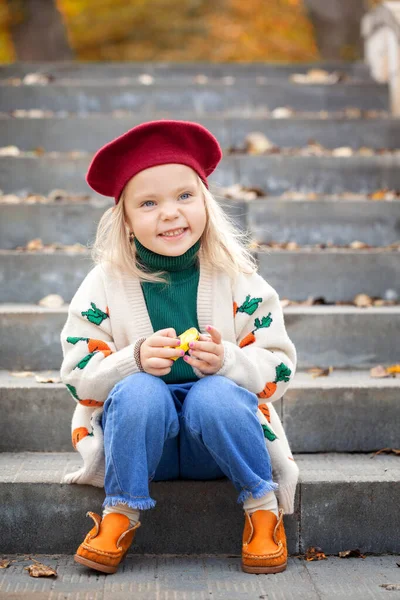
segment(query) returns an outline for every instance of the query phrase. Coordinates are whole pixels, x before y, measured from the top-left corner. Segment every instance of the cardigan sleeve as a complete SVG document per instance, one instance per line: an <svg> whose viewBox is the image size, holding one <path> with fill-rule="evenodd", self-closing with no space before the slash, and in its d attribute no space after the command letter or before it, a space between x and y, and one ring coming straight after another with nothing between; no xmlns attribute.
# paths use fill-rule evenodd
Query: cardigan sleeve
<svg viewBox="0 0 400 600"><path fill-rule="evenodd" d="M60 378L76 401L85 406L99 406L103 404L111 390L117 382L126 376L140 371L134 357L134 348L137 340L118 351L113 339L108 306L102 277L98 265L87 274L70 302L68 310L68 317L60 335L63 357L60 373Z"/></svg>
<svg viewBox="0 0 400 600"><path fill-rule="evenodd" d="M249 274L241 273L236 280L233 290L233 314L236 336L236 344L229 341L223 340L224 350L224 361L222 367L216 374L228 377L241 386L256 394L260 398L273 402L281 398L289 386L294 376L297 363L297 355L295 347L288 335L285 327L283 311L278 294L275 289L262 278L258 273Z"/></svg>

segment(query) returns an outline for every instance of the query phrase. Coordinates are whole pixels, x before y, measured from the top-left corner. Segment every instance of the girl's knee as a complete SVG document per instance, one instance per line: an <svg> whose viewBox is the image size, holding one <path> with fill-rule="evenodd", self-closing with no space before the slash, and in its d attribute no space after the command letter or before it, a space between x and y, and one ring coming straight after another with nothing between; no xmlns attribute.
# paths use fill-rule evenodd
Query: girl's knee
<svg viewBox="0 0 400 600"><path fill-rule="evenodd" d="M186 418L190 418L215 419L226 414L234 407L236 402L235 397L242 389L230 379L223 376L215 375L203 378L193 385L185 400L184 407L184 411Z"/></svg>
<svg viewBox="0 0 400 600"><path fill-rule="evenodd" d="M115 403L132 411L139 409L141 413L147 409L150 411L159 409L161 404L165 404L165 396L168 391L168 387L162 379L144 372L129 375L120 380L111 390L105 404Z"/></svg>

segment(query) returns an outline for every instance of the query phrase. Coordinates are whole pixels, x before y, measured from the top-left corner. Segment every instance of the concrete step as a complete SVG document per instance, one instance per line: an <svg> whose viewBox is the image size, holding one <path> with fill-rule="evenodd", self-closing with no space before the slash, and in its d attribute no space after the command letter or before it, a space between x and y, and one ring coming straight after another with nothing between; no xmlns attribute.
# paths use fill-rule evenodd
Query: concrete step
<svg viewBox="0 0 400 600"><path fill-rule="evenodd" d="M47 85L10 85L6 83L0 83L0 111L13 111L17 109L35 109L83 113L92 112L109 112L115 110L133 110L144 115L153 115L164 112L169 115L177 115L182 111L192 111L197 115L205 115L209 112L227 111L231 114L244 112L250 114L254 111L289 106L296 110L336 110L348 107L356 107L367 110L388 110L388 89L386 85L373 82L355 82L351 81L332 85L320 84L299 84L280 78L270 78L264 82L236 81L232 84L221 81L209 82L205 85L177 79L172 82L169 77L163 81L156 80L151 86L135 83L115 85L115 81L106 79L89 83L77 80L51 83Z"/></svg>
<svg viewBox="0 0 400 600"><path fill-rule="evenodd" d="M245 138L248 133L256 131L264 133L278 147L304 147L311 140L315 140L327 148L347 146L357 149L361 147L396 149L400 135L400 119L384 118L371 119L321 118L306 118L296 117L288 119L260 118L199 117L195 114L189 114L185 117L179 116L179 120L190 120L202 124L214 134L224 150L232 146L244 147ZM71 116L64 118L18 118L4 117L0 119L2 145L16 145L19 149L30 151L41 146L46 152L59 151L82 150L94 152L104 144L142 122L137 116L115 117L105 114L92 114L85 117Z"/></svg>
<svg viewBox="0 0 400 600"><path fill-rule="evenodd" d="M400 493L400 462L394 454L380 454L373 457L367 454L323 453L294 455L300 471L295 500L295 512L284 517L289 554L302 553L310 546L319 546L328 554L358 547L361 552L383 553L400 551L398 498ZM0 499L3 511L0 527L3 553L35 552L40 553L73 553L92 525L92 520L85 516L88 510L100 513L105 489L91 486L60 484L63 474L81 467L81 457L76 453L1 453L0 458ZM240 555L243 524L243 510L236 502L238 493L227 478L211 481L182 480L151 482L150 493L157 502L156 509L141 513L141 525L131 549L132 554L153 553L193 554L204 553L216 554L225 553Z"/></svg>
<svg viewBox="0 0 400 600"><path fill-rule="evenodd" d="M358 239L372 246L390 245L400 239L400 201L373 201L363 198L356 200L322 197L315 200L289 200L277 197L261 197L249 201L217 197L217 201L240 229L249 230L257 243L284 242L294 241L301 245L327 243L344 245ZM44 244L59 243L65 245L79 243L86 246L89 240L94 240L98 222L104 212L115 204L112 198L89 197L87 201L79 201L60 200L43 203L39 202L10 204L0 202L0 248L11 250L24 245L31 239L40 238Z"/></svg>
<svg viewBox="0 0 400 600"><path fill-rule="evenodd" d="M395 292L400 303L400 249L387 250L379 248L365 250L301 248L297 250L272 250L266 247L252 253L258 260L260 274L280 293L281 298L288 298L295 301L303 301L311 297L324 297L327 303L342 302L351 303L357 294L365 293L373 297L386 298L389 289ZM20 302L37 304L46 294L60 294L66 302L70 302L79 285L93 266L89 251L78 252L58 250L52 252L40 251L28 252L24 251L0 250L0 269L3 279L7 284L0 287L0 303ZM388 299L397 299L391 295Z"/></svg>
<svg viewBox="0 0 400 600"><path fill-rule="evenodd" d="M68 595L68 600L79 600L83 597L110 600L134 595L135 600L157 600L172 597L176 600L203 600L210 597L220 600L257 600L265 598L281 598L317 600L362 600L369 597L379 600L387 599L387 591L399 589L400 576L397 572L400 555L363 555L363 560L344 560L338 556L331 556L323 561L307 560L302 556L288 557L287 569L276 577L269 575L253 578L241 570L241 556L175 556L133 555L129 552L118 572L111 577L75 563L72 555L52 555L36 554L32 557L57 571L57 578L43 578L40 583L40 600L50 600ZM28 577L25 568L33 562L31 557L23 555L10 555L6 557L15 562L3 572L3 577L0 583L0 592L4 600L14 600L23 588L23 600L38 600L38 581Z"/></svg>
<svg viewBox="0 0 400 600"><path fill-rule="evenodd" d="M350 157L314 156L298 156L234 154L223 158L215 171L209 177L210 183L227 186L239 183L248 187L259 186L266 195L279 195L291 190L307 193L312 192L319 194L336 194L347 192L366 194L385 188L393 190L400 189L400 157L395 155L354 156ZM65 189L72 192L83 192L87 194L91 191L85 180L85 175L93 154L85 154L73 158L65 154L38 156L0 157L0 174L1 188L4 193L19 193L32 192L38 194L47 194L54 189Z"/></svg>
<svg viewBox="0 0 400 600"><path fill-rule="evenodd" d="M238 63L230 62L211 62L192 61L177 63L165 61L161 62L78 62L66 61L64 62L21 62L0 65L0 79L12 77L23 77L28 74L35 73L44 73L57 79L63 78L83 80L114 79L137 77L143 74L149 74L154 77L175 78L185 78L205 75L211 78L221 78L227 76L237 76L245 79L260 76L285 78L294 73L306 73L311 69L321 69L331 72L335 71L359 79L369 80L370 76L367 64L363 62L348 62L338 61L303 63L285 63L249 62Z"/></svg>
<svg viewBox="0 0 400 600"><path fill-rule="evenodd" d="M400 420L400 378L371 378L368 370L346 370L334 369L328 377L314 377L308 372L297 370L291 386L284 396L274 404L282 422L292 450L296 453L337 452L370 452L389 447L399 447L398 424ZM76 405L64 383L38 383L35 376L59 381L59 371L48 371L27 372L25 378L12 375L10 371L0 371L0 390L2 418L0 422L0 452L20 452L24 451L57 452L71 451L71 418Z"/></svg>
<svg viewBox="0 0 400 600"><path fill-rule="evenodd" d="M285 322L288 333L296 347L298 354L298 368L302 369L316 366L344 368L366 368L385 363L391 364L398 359L398 341L400 333L400 306L373 307L365 309L352 306L294 306L284 307ZM0 348L0 369L21 370L59 369L62 358L60 334L67 318L68 304L56 309L52 309L30 304L0 304L0 329L4 338Z"/></svg>

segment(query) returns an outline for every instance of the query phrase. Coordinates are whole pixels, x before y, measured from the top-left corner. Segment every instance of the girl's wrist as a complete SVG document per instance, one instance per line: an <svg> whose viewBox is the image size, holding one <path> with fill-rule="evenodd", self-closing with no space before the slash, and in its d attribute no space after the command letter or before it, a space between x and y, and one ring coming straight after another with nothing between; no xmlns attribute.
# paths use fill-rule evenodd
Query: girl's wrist
<svg viewBox="0 0 400 600"><path fill-rule="evenodd" d="M147 339L146 337L142 337L137 340L134 347L134 358L136 363L139 370L143 372L144 370L141 362L140 353L141 346L143 342Z"/></svg>

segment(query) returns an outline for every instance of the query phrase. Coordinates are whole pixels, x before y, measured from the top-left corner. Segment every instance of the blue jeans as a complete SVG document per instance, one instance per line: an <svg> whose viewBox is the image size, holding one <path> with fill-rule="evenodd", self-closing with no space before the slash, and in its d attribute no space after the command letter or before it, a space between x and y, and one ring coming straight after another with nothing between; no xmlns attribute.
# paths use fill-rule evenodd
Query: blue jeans
<svg viewBox="0 0 400 600"><path fill-rule="evenodd" d="M141 372L126 377L117 383L109 394L104 404L101 424L104 434L105 468L105 499L102 507L124 503L131 507L142 510L154 507L156 503L149 495L149 481L181 479L208 480L228 477L240 493L237 502L242 502L251 495L256 499L279 486L272 481L272 468L262 428L257 417L258 397L224 376L213 375L191 382L176 384L166 384L161 378Z"/></svg>

